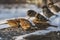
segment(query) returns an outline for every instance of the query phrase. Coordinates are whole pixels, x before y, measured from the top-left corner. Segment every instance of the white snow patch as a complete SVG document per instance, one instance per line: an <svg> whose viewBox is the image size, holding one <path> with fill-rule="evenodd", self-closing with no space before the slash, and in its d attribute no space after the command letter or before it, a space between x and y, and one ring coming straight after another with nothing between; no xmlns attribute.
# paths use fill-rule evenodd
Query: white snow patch
<svg viewBox="0 0 60 40"><path fill-rule="evenodd" d="M7 24L3 24L5 25L0 25L0 29L11 27Z"/></svg>
<svg viewBox="0 0 60 40"><path fill-rule="evenodd" d="M57 15L54 15L48 19L51 21L50 24L58 26L60 26L60 12L59 12L57 13L55 14ZM58 15L57 17L55 16Z"/></svg>
<svg viewBox="0 0 60 40"><path fill-rule="evenodd" d="M2 39L0 36L0 40Z"/></svg>

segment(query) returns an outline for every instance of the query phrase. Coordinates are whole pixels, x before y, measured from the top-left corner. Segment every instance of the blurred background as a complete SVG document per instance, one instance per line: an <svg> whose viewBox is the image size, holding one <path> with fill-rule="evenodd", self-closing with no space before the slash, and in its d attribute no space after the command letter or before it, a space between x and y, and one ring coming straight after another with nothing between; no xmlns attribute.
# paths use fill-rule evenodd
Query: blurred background
<svg viewBox="0 0 60 40"><path fill-rule="evenodd" d="M41 1L39 0L0 0L0 4L9 4L20 3L33 3ZM60 0L53 0L54 3L59 2Z"/></svg>

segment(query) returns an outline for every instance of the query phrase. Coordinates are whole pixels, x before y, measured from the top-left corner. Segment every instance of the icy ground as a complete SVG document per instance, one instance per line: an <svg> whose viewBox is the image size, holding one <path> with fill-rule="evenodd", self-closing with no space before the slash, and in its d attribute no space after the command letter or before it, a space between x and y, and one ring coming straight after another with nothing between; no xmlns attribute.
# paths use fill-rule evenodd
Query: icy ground
<svg viewBox="0 0 60 40"><path fill-rule="evenodd" d="M28 5L28 4L26 4L24 6L23 5L9 5L9 7L7 8L7 5L0 5L0 24L6 22L7 19L10 19L13 18L14 19L14 18L23 17L23 18L28 18L26 14L29 9L31 9L36 11L42 14L41 9L36 7L35 5ZM49 28L47 28L47 30L38 30L38 31L31 33L25 35L17 36L15 40L22 40L24 36L25 37L25 36L28 36L33 34L34 35L35 34L35 35L45 35L47 33L51 32L51 31L60 31L60 13L57 13L56 15L59 15L56 17L55 15L50 18L49 18L51 22L48 22L53 25L59 26L55 28L55 27L49 27ZM0 25L0 29L9 27L9 25L5 24L4 25ZM10 9L9 7L11 7ZM33 18L30 18L33 19ZM1 36L0 39L1 39ZM9 8L9 9L8 8Z"/></svg>

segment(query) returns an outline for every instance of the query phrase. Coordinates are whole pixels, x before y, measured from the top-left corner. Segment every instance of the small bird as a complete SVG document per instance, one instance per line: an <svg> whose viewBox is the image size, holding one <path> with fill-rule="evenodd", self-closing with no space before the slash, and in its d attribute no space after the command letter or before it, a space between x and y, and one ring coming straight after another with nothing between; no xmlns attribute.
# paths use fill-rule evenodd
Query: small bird
<svg viewBox="0 0 60 40"><path fill-rule="evenodd" d="M53 0L47 0L47 5L51 3L52 4L54 4Z"/></svg>
<svg viewBox="0 0 60 40"><path fill-rule="evenodd" d="M14 19L15 20L7 20L7 24L11 25L9 26L12 27L19 27L19 23L18 20Z"/></svg>
<svg viewBox="0 0 60 40"><path fill-rule="evenodd" d="M29 30L30 29L32 25L30 21L26 19L22 18L18 19L20 20L20 24L22 29L25 31Z"/></svg>
<svg viewBox="0 0 60 40"><path fill-rule="evenodd" d="M53 12L55 14L59 12L60 10L60 8L59 7L55 5L50 3L49 5L48 3L48 7L52 13Z"/></svg>
<svg viewBox="0 0 60 40"><path fill-rule="evenodd" d="M33 10L28 10L27 15L30 17L35 17L35 18L40 20L43 21L48 21L48 19L47 19L42 15L38 13Z"/></svg>
<svg viewBox="0 0 60 40"><path fill-rule="evenodd" d="M38 13L35 15L35 19L37 19L44 22L49 21L49 20L44 17L44 16Z"/></svg>
<svg viewBox="0 0 60 40"><path fill-rule="evenodd" d="M33 22L37 28L41 30L44 29L48 28L50 26L57 27L57 26L49 24L50 23L46 22L36 19L34 19Z"/></svg>
<svg viewBox="0 0 60 40"><path fill-rule="evenodd" d="M49 18L54 15L56 15L50 11L47 6L43 6L42 8L43 12L44 15Z"/></svg>
<svg viewBox="0 0 60 40"><path fill-rule="evenodd" d="M0 25L7 24L11 26L9 27L17 28L21 27L23 31L26 31L30 29L31 27L32 26L33 26L29 20L23 18L19 18L19 19L7 20L7 22Z"/></svg>

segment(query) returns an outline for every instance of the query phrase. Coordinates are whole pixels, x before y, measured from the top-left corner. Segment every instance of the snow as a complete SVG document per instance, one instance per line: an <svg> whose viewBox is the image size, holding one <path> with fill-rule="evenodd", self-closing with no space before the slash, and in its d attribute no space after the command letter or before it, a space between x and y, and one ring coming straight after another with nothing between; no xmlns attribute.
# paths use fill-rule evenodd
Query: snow
<svg viewBox="0 0 60 40"><path fill-rule="evenodd" d="M5 25L0 25L0 29L11 27L7 24L3 24Z"/></svg>
<svg viewBox="0 0 60 40"><path fill-rule="evenodd" d="M1 36L0 39L1 40L2 40Z"/></svg>
<svg viewBox="0 0 60 40"><path fill-rule="evenodd" d="M23 18L27 19L34 25L31 20L35 19L33 18L35 17L28 19L29 18L26 13L27 13L27 11L31 9L37 11L37 12L42 14L44 16L41 11L42 10L38 10L41 8L38 8L34 5L30 5L26 4L26 6L25 4L23 8L20 4L18 8L16 8L15 9L16 5L12 5L12 8L10 9L4 8L4 6L2 4L0 7L0 24L8 22L6 20L17 18ZM60 31L60 12L58 13L57 14L52 16L52 17L49 18L50 22L49 21L50 24L58 26L59 27L49 27L45 29L47 30L39 30L32 33L27 34L15 37L16 39L14 40L23 40L23 36L24 37L31 35L45 35L50 32L53 31ZM0 29L9 27L9 25L7 24L3 24L5 25L0 25ZM57 17L55 16L58 15ZM14 6L15 6L15 7L14 7Z"/></svg>
<svg viewBox="0 0 60 40"><path fill-rule="evenodd" d="M60 26L60 12L50 18L49 20L51 21L50 24L58 26ZM57 17L55 16L58 15Z"/></svg>

